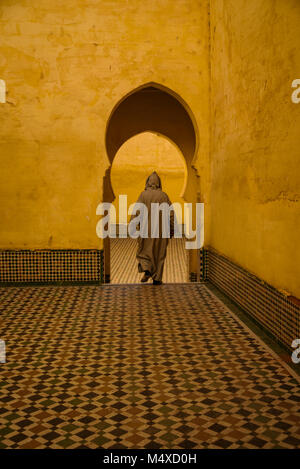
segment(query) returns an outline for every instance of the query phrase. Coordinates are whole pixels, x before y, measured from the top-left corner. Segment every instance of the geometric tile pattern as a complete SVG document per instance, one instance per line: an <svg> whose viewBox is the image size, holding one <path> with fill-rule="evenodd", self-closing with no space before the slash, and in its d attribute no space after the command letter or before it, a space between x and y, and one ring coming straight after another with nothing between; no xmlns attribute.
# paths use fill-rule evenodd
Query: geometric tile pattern
<svg viewBox="0 0 300 469"><path fill-rule="evenodd" d="M198 263L199 277L199 281L202 282L207 280L207 267L205 262L207 261L207 255L206 250L203 246L203 248L199 249L198 254Z"/></svg>
<svg viewBox="0 0 300 469"><path fill-rule="evenodd" d="M0 250L0 282L27 282L41 283L50 282L101 282L103 273L103 251L90 249L55 249L51 250Z"/></svg>
<svg viewBox="0 0 300 469"><path fill-rule="evenodd" d="M140 283L143 274L138 272L136 255L137 249L137 240L130 238L110 238L111 260L111 283L117 284ZM188 281L188 252L185 248L185 244L186 240L183 238L173 238L169 240L163 274L163 283L183 283ZM152 283L151 278L148 283Z"/></svg>
<svg viewBox="0 0 300 469"><path fill-rule="evenodd" d="M205 264L206 278L240 306L274 336L278 340L283 344L291 349L291 345L293 340L300 337L300 303L296 298L287 296L249 272L215 251L211 248L205 248Z"/></svg>
<svg viewBox="0 0 300 469"><path fill-rule="evenodd" d="M239 321L209 290L204 284L188 284L142 285L35 286L0 288L0 339L5 339L7 348L7 362L0 365L0 448L158 448L171 449L210 448L300 448L300 391L299 382L260 340Z"/></svg>

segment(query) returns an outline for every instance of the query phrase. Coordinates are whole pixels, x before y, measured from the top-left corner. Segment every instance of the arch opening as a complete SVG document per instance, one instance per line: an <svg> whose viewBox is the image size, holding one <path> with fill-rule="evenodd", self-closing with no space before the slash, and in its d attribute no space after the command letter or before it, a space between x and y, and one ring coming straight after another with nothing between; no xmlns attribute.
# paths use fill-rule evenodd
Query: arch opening
<svg viewBox="0 0 300 469"><path fill-rule="evenodd" d="M180 97L170 90L160 85L152 84L142 86L123 98L113 109L106 128L106 144L107 154L111 162L120 147L126 140L139 133L149 131L160 133L170 139L179 147L187 161L191 163L196 150L197 140L197 134L195 120L187 105Z"/></svg>
<svg viewBox="0 0 300 469"><path fill-rule="evenodd" d="M105 174L103 188L103 202L114 202L115 196L111 179L111 173L113 161L123 144L135 136L147 132L158 134L166 138L178 147L185 161L186 171L185 183L181 195L186 202L196 202L199 183L199 178L192 164L198 149L198 132L194 116L188 106L181 97L165 86L154 83L148 83L132 91L121 99L114 107L108 120L105 138L106 150L110 165ZM105 238L104 243L104 257L105 281L110 282L110 259L109 238Z"/></svg>
<svg viewBox="0 0 300 469"><path fill-rule="evenodd" d="M146 131L134 136L125 142L119 149L113 161L111 171L111 182L113 191L116 197L113 203L116 210L116 219L119 220L119 213L118 196L126 193L128 206L136 202L139 195L144 189L147 177L154 171L158 173L161 179L162 185L162 189L168 194L171 201L183 206L184 201L183 196L187 178L187 171L186 162L179 148L171 140L160 134ZM178 210L177 218L182 224L182 213ZM129 222L129 214L126 221Z"/></svg>

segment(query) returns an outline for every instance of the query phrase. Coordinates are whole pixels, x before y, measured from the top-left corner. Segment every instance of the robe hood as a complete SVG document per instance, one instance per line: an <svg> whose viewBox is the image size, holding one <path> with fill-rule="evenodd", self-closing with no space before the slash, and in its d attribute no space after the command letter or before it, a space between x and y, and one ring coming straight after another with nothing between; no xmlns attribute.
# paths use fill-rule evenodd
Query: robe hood
<svg viewBox="0 0 300 469"><path fill-rule="evenodd" d="M145 190L150 189L161 189L161 180L157 173L155 171L147 178L146 183Z"/></svg>

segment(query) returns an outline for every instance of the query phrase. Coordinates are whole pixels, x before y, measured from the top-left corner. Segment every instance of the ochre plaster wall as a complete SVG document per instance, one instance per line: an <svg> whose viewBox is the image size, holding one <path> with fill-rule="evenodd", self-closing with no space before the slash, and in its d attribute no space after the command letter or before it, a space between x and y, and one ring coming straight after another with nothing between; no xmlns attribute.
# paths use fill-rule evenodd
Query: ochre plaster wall
<svg viewBox="0 0 300 469"><path fill-rule="evenodd" d="M276 287L300 297L300 278L299 274L300 256L299 242L300 232L300 104L294 104L291 100L292 89L291 84L295 78L300 78L300 2L296 0L216 0L211 2L211 71L212 75L211 92L211 149L212 155L211 178L211 226L209 244L220 252Z"/></svg>
<svg viewBox="0 0 300 469"><path fill-rule="evenodd" d="M206 204L205 242L274 286L300 296L299 266L300 252L298 248L300 211L299 206L300 167L299 148L300 106L291 102L291 82L300 76L300 4L298 0L210 0L150 0L101 0L50 0L2 0L0 4L0 78L7 82L7 102L0 105L0 248L95 248L103 246L96 234L96 207L102 199L102 183L104 174L109 165L105 147L105 129L113 107L128 93L146 83L154 82L170 88L188 104L197 122L199 147L193 163L199 174L198 198Z"/></svg>
<svg viewBox="0 0 300 469"><path fill-rule="evenodd" d="M188 104L195 117L199 133L199 149L195 164L201 172L201 196L204 201L209 195L209 74L208 59L209 41L208 0L130 0L69 0L65 2L58 0L2 0L0 4L0 78L7 82L7 104L0 104L0 248L95 248L103 246L96 234L96 207L102 199L102 179L109 164L105 147L105 129L112 109L123 96L145 83L156 82L173 90Z"/></svg>

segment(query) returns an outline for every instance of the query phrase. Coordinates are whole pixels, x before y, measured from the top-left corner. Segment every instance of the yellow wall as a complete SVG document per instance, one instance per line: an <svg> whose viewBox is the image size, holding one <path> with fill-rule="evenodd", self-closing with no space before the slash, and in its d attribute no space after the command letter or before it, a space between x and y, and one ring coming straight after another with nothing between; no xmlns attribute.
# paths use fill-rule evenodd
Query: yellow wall
<svg viewBox="0 0 300 469"><path fill-rule="evenodd" d="M112 109L123 96L144 83L153 82L159 83L173 90L188 104L194 114L199 131L199 163L204 169L201 181L202 198L208 197L209 121L209 71L208 67L209 29L207 0L96 0L21 0L17 1L1 0L0 5L0 78L5 80L7 85L7 104L0 104L0 248L96 248L102 245L96 234L96 208L102 197L102 181L108 162L105 147L105 129Z"/></svg>
<svg viewBox="0 0 300 469"><path fill-rule="evenodd" d="M199 147L194 163L200 177L198 196L206 205L205 242L274 286L300 296L299 274L300 252L298 248L300 211L299 206L300 193L299 132L300 106L291 102L291 82L300 76L300 2L296 0L157 0L67 0L1 0L0 5L0 78L7 82L7 103L0 106L0 248L96 248L102 245L96 234L96 208L102 197L102 183L104 174L109 165L105 147L105 129L113 107L128 93L145 83L154 82L170 88L188 104L196 119Z"/></svg>
<svg viewBox="0 0 300 469"><path fill-rule="evenodd" d="M300 2L296 0L252 0L248 2L241 0L211 0L211 68L212 72L211 95L212 100L211 117L211 142L212 146L211 225L209 244L241 265L276 287L300 297L300 278L299 274L300 256L299 242L300 230L300 105L291 102L291 83L296 78L300 78Z"/></svg>
<svg viewBox="0 0 300 469"><path fill-rule="evenodd" d="M147 177L155 170L160 177L162 184L162 190L167 193L172 203L179 203L183 210L183 204L184 200L181 196L184 190L186 179L186 165L183 156L177 147L166 138L150 132L146 132L133 137L123 144L119 150L113 162L111 173L111 179L114 192L116 198L114 204L116 211L117 221L118 223L119 205L118 195L127 194L128 207L136 202L139 195L144 190Z"/></svg>

